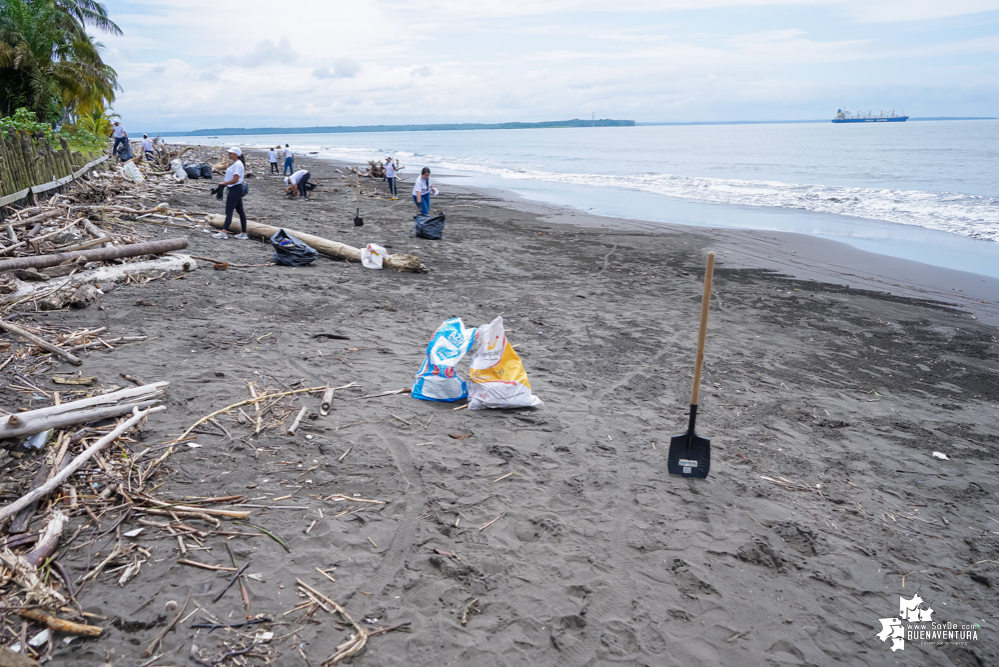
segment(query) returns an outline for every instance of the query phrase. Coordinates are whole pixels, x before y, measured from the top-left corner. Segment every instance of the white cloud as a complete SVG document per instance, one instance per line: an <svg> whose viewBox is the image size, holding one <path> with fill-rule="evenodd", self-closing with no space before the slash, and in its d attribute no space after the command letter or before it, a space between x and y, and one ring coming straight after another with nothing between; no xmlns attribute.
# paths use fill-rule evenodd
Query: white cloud
<svg viewBox="0 0 999 667"><path fill-rule="evenodd" d="M652 6L645 0L620 0L609 7L604 0L512 0L503 3L459 0L370 0L356 4L301 0L292 11L276 11L270 0L229 0L109 1L109 9L126 33L121 37L101 36L124 88L115 109L153 129L231 126L361 124L386 122L476 120L544 120L585 115L598 108L604 116L643 119L820 117L857 86L880 86L884 95L932 96L934 90L964 86L975 91L950 97L981 108L999 101L999 92L979 90L983 80L995 80L996 67L980 54L999 53L999 36L934 28L947 18L999 7L999 0L953 0L946 2L874 0L664 0ZM888 32L867 24L889 20L904 25ZM906 31L903 26L922 17L936 22ZM699 9L733 7L732 13ZM808 5L786 13L783 5Z"/></svg>

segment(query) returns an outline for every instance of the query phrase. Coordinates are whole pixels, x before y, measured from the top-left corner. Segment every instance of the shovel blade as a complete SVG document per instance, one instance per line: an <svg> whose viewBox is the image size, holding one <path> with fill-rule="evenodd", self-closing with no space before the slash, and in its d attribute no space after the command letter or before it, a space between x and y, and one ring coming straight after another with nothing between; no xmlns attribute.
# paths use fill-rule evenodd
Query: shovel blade
<svg viewBox="0 0 999 667"><path fill-rule="evenodd" d="M694 431L689 431L685 434L676 435L671 438L667 461L668 472L671 474L695 478L707 478L710 467L710 439L699 436Z"/></svg>
<svg viewBox="0 0 999 667"><path fill-rule="evenodd" d="M359 227L364 225L364 223L363 219L359 217L355 217L353 221L355 226Z"/></svg>

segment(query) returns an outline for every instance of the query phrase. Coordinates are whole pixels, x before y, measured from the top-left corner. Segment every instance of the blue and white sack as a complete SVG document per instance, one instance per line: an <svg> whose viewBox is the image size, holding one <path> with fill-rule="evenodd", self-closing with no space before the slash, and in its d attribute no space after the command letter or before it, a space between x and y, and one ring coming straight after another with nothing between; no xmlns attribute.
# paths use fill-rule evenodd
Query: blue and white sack
<svg viewBox="0 0 999 667"><path fill-rule="evenodd" d="M458 376L455 367L476 342L477 328L466 328L460 318L453 318L441 323L428 344L424 361L416 376L411 395L416 399L444 402L453 402L468 397L466 381Z"/></svg>

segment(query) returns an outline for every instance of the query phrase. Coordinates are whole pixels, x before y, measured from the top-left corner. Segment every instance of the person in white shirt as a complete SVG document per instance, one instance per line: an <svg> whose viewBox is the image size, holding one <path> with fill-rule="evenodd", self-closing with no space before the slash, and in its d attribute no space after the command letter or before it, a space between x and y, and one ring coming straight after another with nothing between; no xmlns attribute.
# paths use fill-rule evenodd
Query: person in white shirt
<svg viewBox="0 0 999 667"><path fill-rule="evenodd" d="M278 173L278 167L277 165L278 161L277 148L279 147L273 147L268 152L268 158L271 168L271 173Z"/></svg>
<svg viewBox="0 0 999 667"><path fill-rule="evenodd" d="M413 190L413 200L422 215L429 215L430 209L430 197L432 193L436 193L430 185L430 168L424 167L419 178L415 182Z"/></svg>
<svg viewBox="0 0 999 667"><path fill-rule="evenodd" d="M287 186L286 191L287 195L294 199L296 195L296 189L303 199L308 199L306 186L310 177L310 172L304 169L295 172L289 177L285 177L284 181Z"/></svg>
<svg viewBox="0 0 999 667"><path fill-rule="evenodd" d="M246 217L242 201L247 189L244 184L245 170L245 162L241 150L237 147L231 147L227 152L227 156L231 163L225 174L225 180L221 183L227 188L226 197L226 215L223 230L213 235L213 238L222 239L228 239L227 233L231 224L234 211L239 214L241 225L241 232L233 237L242 240L248 239L246 232Z"/></svg>
<svg viewBox="0 0 999 667"><path fill-rule="evenodd" d="M126 144L128 143L128 137L124 127L117 121L113 121L112 135L114 138L114 142L111 155L115 157L118 153L119 145Z"/></svg>
<svg viewBox="0 0 999 667"><path fill-rule="evenodd" d="M294 172L294 152L290 148L287 143L284 150L285 159L284 163L284 167L282 175L286 175Z"/></svg>
<svg viewBox="0 0 999 667"><path fill-rule="evenodd" d="M152 161L154 158L154 144L152 140L150 140L146 134L143 134L143 138L141 144L144 155L146 161Z"/></svg>
<svg viewBox="0 0 999 667"><path fill-rule="evenodd" d="M390 196L390 200L398 200L396 179L397 171L397 166L391 157L386 157L385 173L388 184Z"/></svg>

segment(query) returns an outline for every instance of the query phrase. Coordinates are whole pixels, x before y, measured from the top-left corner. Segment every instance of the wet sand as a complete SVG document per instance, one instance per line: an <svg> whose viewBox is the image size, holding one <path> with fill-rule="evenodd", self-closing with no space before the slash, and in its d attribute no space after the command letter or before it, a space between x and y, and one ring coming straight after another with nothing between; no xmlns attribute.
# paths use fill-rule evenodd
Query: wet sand
<svg viewBox="0 0 999 667"><path fill-rule="evenodd" d="M341 181L332 164L306 160L320 186L312 202L284 201L277 177L254 177L246 204L252 217L358 246L371 242L421 257L430 273L406 274L321 258L306 268L266 267L213 271L207 262L183 279L113 289L91 308L33 317L156 337L148 343L91 353L79 370L114 385L122 372L171 382L167 411L150 419L143 443L163 442L214 410L248 397L246 380L364 385L338 393L333 413L305 423L294 437L275 427L257 435L235 414L222 421L236 439L199 434L199 448L181 447L158 477L160 497L245 495L251 504L289 505L308 509L253 509L251 521L285 538L290 554L270 539L231 539L238 560L250 560L252 611L277 619L274 647L280 665L320 664L350 633L326 615L283 614L299 602L293 587L299 577L379 627L410 621L412 631L375 636L354 663L376 665L895 665L986 665L999 663L999 430L999 333L971 311L943 301L946 286L923 273L894 277L888 264L851 280L845 251L826 264L779 235L645 225L539 209L494 192L452 188L433 203L449 215L443 242L411 238L410 185L402 184L400 201L362 197L363 228L354 228L354 184ZM154 556L122 589L106 574L80 596L86 610L116 621L104 638L59 648L52 665L139 665L142 650L170 618L163 603L186 594L223 620L244 617L237 591L211 603L230 575L180 566L174 540L142 541ZM450 316L478 326L501 314L543 407L534 410L469 412L400 395L358 398L410 386L431 332ZM719 254L697 431L712 440L712 472L704 481L669 477L664 456L669 438L686 427L704 256L709 247ZM907 645L900 655L876 638L881 618L898 616L899 596L920 593L936 622L979 623L979 639L964 646ZM219 241L192 231L188 253L238 264L265 264L273 252L261 241ZM217 650L227 635L189 629L190 619L164 640L168 651L184 643ZM205 194L184 193L167 200L180 209L220 212L222 205ZM229 555L216 536L193 558L228 566ZM333 517L348 502L321 500L334 494L387 501ZM181 231L135 223L145 235L166 239ZM185 648L163 664L194 665ZM107 552L116 540L113 532L95 547ZM381 182L363 182L365 193L383 189ZM351 340L313 337L333 331ZM298 402L318 412L316 397ZM82 552L67 567L83 566Z"/></svg>

